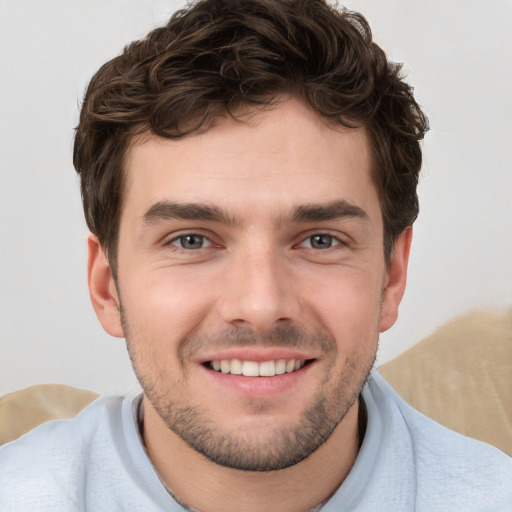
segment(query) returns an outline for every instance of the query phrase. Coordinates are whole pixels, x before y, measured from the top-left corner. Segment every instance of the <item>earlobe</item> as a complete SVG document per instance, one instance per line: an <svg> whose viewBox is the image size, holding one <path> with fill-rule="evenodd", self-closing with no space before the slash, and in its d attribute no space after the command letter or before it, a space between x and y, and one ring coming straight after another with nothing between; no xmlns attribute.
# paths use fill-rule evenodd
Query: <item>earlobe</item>
<svg viewBox="0 0 512 512"><path fill-rule="evenodd" d="M91 301L96 314L105 331L111 335L117 337L124 337L119 306L119 299L108 261L100 244L98 238L91 233L88 238L88 284Z"/></svg>
<svg viewBox="0 0 512 512"><path fill-rule="evenodd" d="M398 309L404 293L406 284L408 263L411 243L412 239L412 227L407 227L399 236L395 242L389 264L386 273L382 297L382 304L379 325L379 331L384 332L393 326L398 316Z"/></svg>

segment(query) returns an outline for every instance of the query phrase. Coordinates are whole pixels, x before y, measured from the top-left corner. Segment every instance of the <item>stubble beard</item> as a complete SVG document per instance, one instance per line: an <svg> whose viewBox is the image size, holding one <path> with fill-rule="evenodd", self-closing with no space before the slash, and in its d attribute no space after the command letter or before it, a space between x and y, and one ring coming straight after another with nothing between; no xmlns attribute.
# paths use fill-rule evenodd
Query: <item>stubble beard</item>
<svg viewBox="0 0 512 512"><path fill-rule="evenodd" d="M200 405L192 404L182 404L179 396L175 397L170 389L163 389L157 376L161 373L156 369L143 374L138 363L141 355L133 342L131 328L122 313L123 326L132 365L146 396L168 428L195 450L211 461L225 467L246 471L265 472L284 469L305 460L325 442L358 399L375 361L377 345L370 355L362 353L351 359L346 359L343 369L327 393L324 386L330 379L334 364L337 347L335 339L329 334L308 335L296 326L279 326L269 333L261 336L245 330L235 329L228 330L215 336L193 336L184 340L179 356L181 363L199 347L220 345L225 346L287 346L297 348L322 348L322 353L330 355L333 362L325 374L324 381L315 395L311 405L306 409L297 423L266 432L264 442L255 440L248 431L223 431L208 418ZM151 342L138 340L138 346L151 347Z"/></svg>

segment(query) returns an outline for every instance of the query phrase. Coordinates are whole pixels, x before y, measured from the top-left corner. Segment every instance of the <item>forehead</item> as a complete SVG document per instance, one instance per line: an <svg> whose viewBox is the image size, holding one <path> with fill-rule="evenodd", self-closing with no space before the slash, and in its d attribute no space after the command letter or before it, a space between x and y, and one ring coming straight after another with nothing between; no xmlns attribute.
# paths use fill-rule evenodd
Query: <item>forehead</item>
<svg viewBox="0 0 512 512"><path fill-rule="evenodd" d="M225 209L244 210L249 205L257 210L287 211L301 204L319 204L344 199L356 204L363 203L369 208L378 207L378 198L371 179L369 143L364 129L349 129L339 126L334 127L298 100L290 99L269 110L260 111L250 110L239 121L228 117L222 119L208 131L178 140L165 139L152 135L147 135L134 141L126 155L126 184L122 216L131 212L140 215L154 204L163 201L170 201L219 204Z"/></svg>

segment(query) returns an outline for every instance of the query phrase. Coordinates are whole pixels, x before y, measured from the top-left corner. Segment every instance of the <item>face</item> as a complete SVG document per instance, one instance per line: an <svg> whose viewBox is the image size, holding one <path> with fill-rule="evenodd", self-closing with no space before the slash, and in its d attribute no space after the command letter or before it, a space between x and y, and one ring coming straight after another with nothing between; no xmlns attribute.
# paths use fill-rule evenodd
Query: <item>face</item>
<svg viewBox="0 0 512 512"><path fill-rule="evenodd" d="M89 267L91 294L100 320L112 335L125 335L133 365L145 393L145 405L164 421L171 433L214 462L233 468L261 471L280 469L300 462L326 441L355 403L375 359L379 331L388 328L394 321L404 285L408 242L400 241L388 268L383 256L383 227L377 191L370 177L369 143L363 129L333 128L297 100L289 99L273 110L254 113L241 123L226 117L208 132L172 142L152 135L133 143L126 162L127 182L120 223L117 288L113 287L106 265L100 266L101 252L93 249ZM95 286L96 273L110 285ZM113 305L119 302L122 319Z"/></svg>

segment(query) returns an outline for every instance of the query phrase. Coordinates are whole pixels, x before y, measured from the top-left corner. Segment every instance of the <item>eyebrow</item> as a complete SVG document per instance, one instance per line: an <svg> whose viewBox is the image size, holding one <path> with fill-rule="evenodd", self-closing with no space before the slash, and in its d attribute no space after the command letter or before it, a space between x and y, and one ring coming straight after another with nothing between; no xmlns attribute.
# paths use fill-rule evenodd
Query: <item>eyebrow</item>
<svg viewBox="0 0 512 512"><path fill-rule="evenodd" d="M290 218L291 222L313 222L326 221L347 218L359 219L365 222L370 222L369 215L361 208L344 199L325 204L312 204L300 205L293 209Z"/></svg>
<svg viewBox="0 0 512 512"><path fill-rule="evenodd" d="M232 226L241 224L237 216L217 206L195 203L181 203L166 201L160 201L151 206L143 216L144 224L154 224L160 221L171 220L199 220L217 222ZM294 207L288 216L280 218L280 222L298 223L303 222L317 222L348 218L360 219L366 222L370 221L368 214L361 208L344 199L325 204L307 204Z"/></svg>
<svg viewBox="0 0 512 512"><path fill-rule="evenodd" d="M204 204L192 203L180 203L165 201L161 201L151 206L143 216L144 223L149 224L153 224L158 222L172 219L183 220L198 220L219 222L224 224L231 225L240 224L236 216L219 207Z"/></svg>

